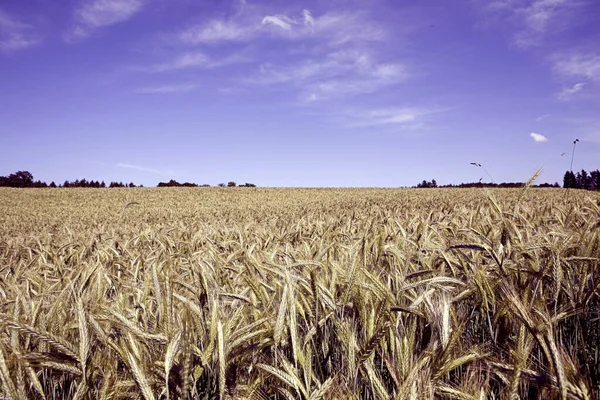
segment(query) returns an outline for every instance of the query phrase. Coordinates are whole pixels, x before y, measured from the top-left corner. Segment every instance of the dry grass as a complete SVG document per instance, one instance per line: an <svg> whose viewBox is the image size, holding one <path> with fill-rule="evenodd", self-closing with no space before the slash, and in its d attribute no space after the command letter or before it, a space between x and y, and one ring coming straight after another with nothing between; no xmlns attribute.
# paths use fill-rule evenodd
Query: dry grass
<svg viewBox="0 0 600 400"><path fill-rule="evenodd" d="M546 189L513 190L253 189L119 189L17 190L1 188L0 201L0 398L156 399L219 398L254 399L428 399L527 399L599 399L600 363L600 197L595 193Z"/></svg>

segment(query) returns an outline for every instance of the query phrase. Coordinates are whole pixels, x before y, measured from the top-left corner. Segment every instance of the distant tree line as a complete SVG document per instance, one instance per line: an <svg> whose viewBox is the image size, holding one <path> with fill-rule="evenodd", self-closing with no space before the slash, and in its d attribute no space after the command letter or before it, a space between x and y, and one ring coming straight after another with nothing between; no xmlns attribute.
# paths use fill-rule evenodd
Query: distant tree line
<svg viewBox="0 0 600 400"><path fill-rule="evenodd" d="M32 174L28 171L18 171L7 176L0 176L0 187L27 188L57 188L61 187L68 188L128 188L143 187L143 185L137 185L132 182L128 183L118 182L111 182L107 185L104 181L90 180L83 179L72 181L65 180L63 184L58 185L53 181L49 184L39 180L35 180ZM563 183L563 188L569 188L600 191L600 170L596 170L589 172L582 169L580 172L574 173L570 171L565 172ZM452 184L438 186L436 179L430 181L424 180L412 188L450 188L454 187L461 188L474 188L488 187L511 188L523 187L525 183L519 182L487 183L479 182ZM186 182L180 183L172 179L167 182L159 182L157 187L211 187L207 184L199 185L195 183ZM238 185L233 180L226 183L218 183L218 187L256 187L256 184L248 183ZM546 183L535 185L532 186L536 187L552 187L557 188L561 186L557 183L552 184Z"/></svg>
<svg viewBox="0 0 600 400"><path fill-rule="evenodd" d="M432 181L429 181L423 180L421 183L417 184L416 188L436 188L438 187L437 183L435 179L432 179Z"/></svg>
<svg viewBox="0 0 600 400"><path fill-rule="evenodd" d="M475 182L471 183L463 183L456 185L445 185L441 187L453 187L466 188L479 187L502 188L518 188L526 186L526 182L512 182L492 183ZM550 188L561 188L557 181L553 184L547 183L535 184L531 187Z"/></svg>
<svg viewBox="0 0 600 400"><path fill-rule="evenodd" d="M193 183L188 182L180 183L172 179L168 182L159 182L158 187L210 187L209 183L200 185ZM235 187L237 186L236 182L231 181L226 184L224 183L219 183L217 187ZM238 187L256 187L256 185L251 183L246 183Z"/></svg>
<svg viewBox="0 0 600 400"><path fill-rule="evenodd" d="M5 176L0 176L0 187L27 188L107 188L105 187L114 188L128 188L139 187L132 182L128 183L118 182L111 182L107 185L104 181L82 179L73 181L65 180L63 184L57 184L53 181L49 184L40 180L34 181L33 175L28 171L18 171L18 172ZM141 184L140 187L144 187Z"/></svg>
<svg viewBox="0 0 600 400"><path fill-rule="evenodd" d="M49 184L40 180L34 181L33 175L28 171L19 171L6 176L0 176L0 187L27 188L118 188L128 188L143 187L143 185L137 185L132 182L128 183L118 182L111 182L107 185L104 181L90 180L84 179L72 181L66 180L61 184L57 184L53 181ZM188 182L180 183L172 179L167 182L159 182L158 187L210 187L209 183L200 185ZM222 183L217 184L220 187L235 187L238 185L235 182L231 181L226 184ZM238 186L240 187L256 187L256 185L251 183L246 183Z"/></svg>
<svg viewBox="0 0 600 400"><path fill-rule="evenodd" d="M73 187L88 188L107 188L105 187L114 188L130 188L139 187L132 182L128 183L118 182L111 182L107 185L104 181L98 182L100 181L88 181L85 179L80 180L76 180L71 182L67 180L59 187L69 188ZM143 185L138 186L143 188Z"/></svg>
<svg viewBox="0 0 600 400"><path fill-rule="evenodd" d="M486 187L487 188L517 188L522 187L527 184L523 182L514 182L492 183L476 182L468 183L452 184L442 185L438 186L436 180L434 179L430 181L424 180L412 188L480 188ZM534 187L538 187L559 188L560 186L557 182L553 184L548 183L544 183L536 185L531 185Z"/></svg>
<svg viewBox="0 0 600 400"><path fill-rule="evenodd" d="M157 186L158 187L197 187L200 185L193 183L187 182L183 183L180 183L172 179L168 182L159 182ZM201 185L204 186L210 186L208 185Z"/></svg>
<svg viewBox="0 0 600 400"><path fill-rule="evenodd" d="M0 186L5 187L22 188L49 187L45 182L38 181L34 181L33 176L30 172L26 171L18 171L18 172L11 174L7 176L0 176Z"/></svg>
<svg viewBox="0 0 600 400"><path fill-rule="evenodd" d="M566 171L563 180L563 187L566 188L582 189L587 190L600 191L600 170L595 170L588 173L588 172L582 169L580 172L574 173L571 171Z"/></svg>

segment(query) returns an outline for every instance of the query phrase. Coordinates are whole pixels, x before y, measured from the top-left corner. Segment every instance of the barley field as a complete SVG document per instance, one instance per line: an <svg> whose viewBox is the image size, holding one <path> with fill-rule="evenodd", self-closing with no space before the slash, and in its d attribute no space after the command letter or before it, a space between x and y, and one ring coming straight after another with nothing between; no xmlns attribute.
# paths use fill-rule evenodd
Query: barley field
<svg viewBox="0 0 600 400"><path fill-rule="evenodd" d="M600 194L558 189L262 189L258 188L0 189L0 399L546 399L597 399L600 395Z"/></svg>

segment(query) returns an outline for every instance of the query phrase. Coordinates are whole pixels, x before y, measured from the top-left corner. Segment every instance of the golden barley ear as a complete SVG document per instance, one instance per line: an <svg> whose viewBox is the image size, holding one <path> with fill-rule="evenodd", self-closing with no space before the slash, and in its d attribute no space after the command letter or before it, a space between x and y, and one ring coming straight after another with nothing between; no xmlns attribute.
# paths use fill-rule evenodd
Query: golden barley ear
<svg viewBox="0 0 600 400"><path fill-rule="evenodd" d="M2 321L2 317L0 315L0 322L4 324L9 329L14 330L22 334L27 335L44 342L53 347L67 357L75 361L80 361L72 345L63 339L53 334L20 322L6 319Z"/></svg>
<svg viewBox="0 0 600 400"><path fill-rule="evenodd" d="M11 376L10 371L7 364L4 351L4 345L0 339L0 377L3 385L3 391L5 395L9 396L10 399L15 400L19 399L20 397L17 392L15 384Z"/></svg>
<svg viewBox="0 0 600 400"><path fill-rule="evenodd" d="M127 356L128 366L133 376L135 381L139 388L141 393L145 400L154 400L155 398L152 390L148 382L145 372L140 365L134 354L128 351Z"/></svg>

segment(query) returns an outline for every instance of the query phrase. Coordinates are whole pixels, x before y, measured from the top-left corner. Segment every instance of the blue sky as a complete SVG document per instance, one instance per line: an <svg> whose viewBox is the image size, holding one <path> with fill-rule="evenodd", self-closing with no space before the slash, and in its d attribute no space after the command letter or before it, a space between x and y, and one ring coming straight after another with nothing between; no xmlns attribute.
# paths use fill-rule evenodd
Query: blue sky
<svg viewBox="0 0 600 400"><path fill-rule="evenodd" d="M573 140L579 137L573 169L600 169L600 2L593 0L418 0L241 1L234 0L2 0L0 8L0 175L28 169L37 179L60 182L77 179L119 180L152 186L169 179L200 183L251 182L261 186L410 186L434 178L441 184L489 180L484 171L469 162L480 162L496 181L524 181L543 166L541 181L560 182L570 163Z"/></svg>

